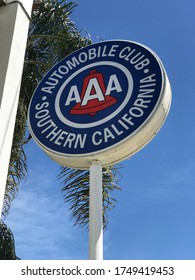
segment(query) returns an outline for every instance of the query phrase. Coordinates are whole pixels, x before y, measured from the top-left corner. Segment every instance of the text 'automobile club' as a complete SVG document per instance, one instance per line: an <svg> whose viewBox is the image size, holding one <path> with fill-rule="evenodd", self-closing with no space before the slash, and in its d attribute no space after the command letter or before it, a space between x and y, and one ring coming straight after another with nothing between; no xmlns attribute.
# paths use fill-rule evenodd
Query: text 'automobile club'
<svg viewBox="0 0 195 280"><path fill-rule="evenodd" d="M165 70L159 58L152 50L145 46L134 42L116 40L118 41L105 41L88 46L77 51L62 60L49 71L38 86L33 96L29 107L28 120L31 133L34 139L51 158L63 165L70 167L84 169L89 167L92 160L99 160L103 166L110 165L122 160L134 154L147 144L157 133L164 121L169 111L171 100L171 90Z"/></svg>

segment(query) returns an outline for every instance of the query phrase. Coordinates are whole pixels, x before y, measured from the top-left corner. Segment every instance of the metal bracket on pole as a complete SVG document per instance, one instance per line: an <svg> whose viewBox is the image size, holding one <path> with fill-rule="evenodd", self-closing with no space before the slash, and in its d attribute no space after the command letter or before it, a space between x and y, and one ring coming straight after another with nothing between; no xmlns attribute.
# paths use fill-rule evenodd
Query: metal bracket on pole
<svg viewBox="0 0 195 280"><path fill-rule="evenodd" d="M102 260L103 258L103 229L102 208L102 167L100 162L98 161L94 161L91 163L90 170L90 179L89 212L89 259L92 260Z"/></svg>

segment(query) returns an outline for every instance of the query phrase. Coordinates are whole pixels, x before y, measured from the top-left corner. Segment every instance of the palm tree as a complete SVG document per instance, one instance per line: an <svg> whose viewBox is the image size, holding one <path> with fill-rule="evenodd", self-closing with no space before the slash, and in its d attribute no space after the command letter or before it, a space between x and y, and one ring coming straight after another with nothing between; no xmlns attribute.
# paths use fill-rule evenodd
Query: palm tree
<svg viewBox="0 0 195 280"><path fill-rule="evenodd" d="M15 252L15 243L13 234L9 228L1 221L0 222L0 260L14 260L18 259Z"/></svg>
<svg viewBox="0 0 195 280"><path fill-rule="evenodd" d="M32 95L37 85L48 70L59 61L63 58L79 48L84 47L92 43L89 34L82 35L83 30L79 31L76 26L69 17L76 5L74 1L67 3L66 0L44 0L46 1L36 0L33 6L32 20L30 26L26 50L21 88L17 117L15 128L13 144L6 189L3 212L4 217L8 214L11 202L17 193L19 184L25 177L27 172L26 156L24 150L24 145L28 142L31 137L27 134L26 123L27 109ZM65 167L61 167L59 177L63 184L62 189L64 195L65 201L70 203L70 209L75 220L75 225L83 226L88 224L89 208L89 171L74 170ZM110 196L110 192L119 188L117 182L118 166L103 168L103 215L104 227L105 229L108 221L107 216L107 210L113 209L115 199Z"/></svg>

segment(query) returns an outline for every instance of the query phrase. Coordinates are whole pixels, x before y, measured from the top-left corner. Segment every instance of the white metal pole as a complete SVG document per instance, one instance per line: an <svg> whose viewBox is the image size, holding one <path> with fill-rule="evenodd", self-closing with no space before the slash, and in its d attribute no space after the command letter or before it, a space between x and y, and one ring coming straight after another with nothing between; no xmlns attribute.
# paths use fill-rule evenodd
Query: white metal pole
<svg viewBox="0 0 195 280"><path fill-rule="evenodd" d="M19 95L20 85L22 73L28 30L33 1L34 0L22 0L18 1L8 0L0 0L0 73L0 215L2 210L7 177L8 169L11 151L15 121Z"/></svg>
<svg viewBox="0 0 195 280"><path fill-rule="evenodd" d="M90 185L89 206L89 259L92 260L102 260L103 258L103 229L102 208L102 167L100 162L98 161L94 161L91 163L90 170Z"/></svg>

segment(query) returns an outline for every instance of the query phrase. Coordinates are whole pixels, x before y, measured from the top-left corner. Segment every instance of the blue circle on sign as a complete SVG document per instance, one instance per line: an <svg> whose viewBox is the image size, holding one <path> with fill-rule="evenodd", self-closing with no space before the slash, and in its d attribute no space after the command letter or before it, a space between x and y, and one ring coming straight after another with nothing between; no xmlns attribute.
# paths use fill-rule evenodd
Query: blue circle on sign
<svg viewBox="0 0 195 280"><path fill-rule="evenodd" d="M133 41L106 41L91 45L77 51L62 60L49 71L42 80L36 89L31 101L29 108L28 119L30 130L34 139L41 147L50 152L62 156L78 156L100 154L104 151L110 149L132 137L150 118L158 105L162 97L164 77L161 64L157 56L150 50L144 46L134 42Z"/></svg>

